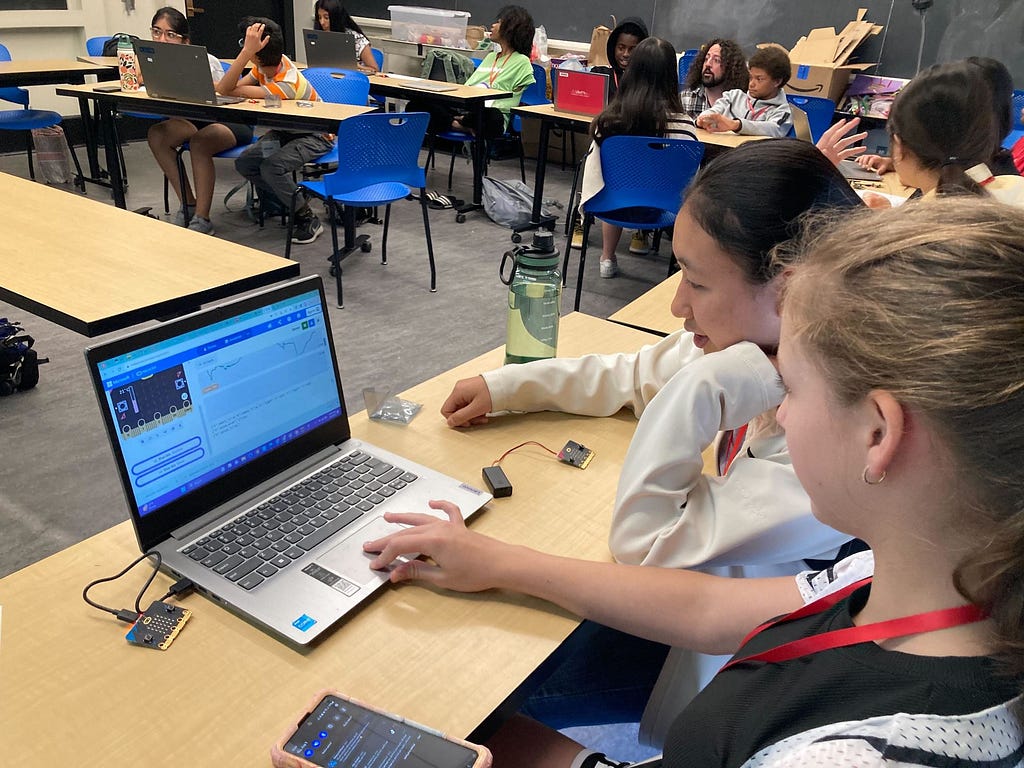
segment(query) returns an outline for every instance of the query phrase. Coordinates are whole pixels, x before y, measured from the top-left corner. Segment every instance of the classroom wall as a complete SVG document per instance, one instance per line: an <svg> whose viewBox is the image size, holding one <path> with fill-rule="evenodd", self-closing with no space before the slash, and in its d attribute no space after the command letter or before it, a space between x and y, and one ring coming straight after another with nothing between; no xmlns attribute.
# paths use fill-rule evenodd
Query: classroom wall
<svg viewBox="0 0 1024 768"><path fill-rule="evenodd" d="M67 0L68 10L0 10L0 41L10 50L12 58L49 58L72 59L85 53L86 38L122 32L127 32L147 39L152 16L159 7L170 6L185 10L185 0L133 0L135 11L127 12L123 0ZM57 111L64 115L78 115L78 105L74 100L55 96L53 86L38 86L30 89L32 107Z"/></svg>

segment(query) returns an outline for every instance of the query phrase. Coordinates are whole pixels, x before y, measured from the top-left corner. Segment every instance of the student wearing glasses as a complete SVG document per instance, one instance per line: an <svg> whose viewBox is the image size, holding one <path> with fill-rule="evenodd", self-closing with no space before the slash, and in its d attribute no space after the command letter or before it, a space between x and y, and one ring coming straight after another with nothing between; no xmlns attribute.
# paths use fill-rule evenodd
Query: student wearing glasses
<svg viewBox="0 0 1024 768"><path fill-rule="evenodd" d="M147 140L152 153L179 199L179 208L173 220L174 224L207 234L215 234L210 217L216 174L213 158L219 153L236 146L251 143L253 134L253 126L173 117L161 121L148 129ZM171 7L164 7L157 10L151 21L150 33L154 41L175 44L190 44L190 32L187 18L178 10ZM179 180L176 152L185 142L189 143L194 184L194 191L186 174ZM208 55L211 78L216 86L224 74L222 63L212 55Z"/></svg>

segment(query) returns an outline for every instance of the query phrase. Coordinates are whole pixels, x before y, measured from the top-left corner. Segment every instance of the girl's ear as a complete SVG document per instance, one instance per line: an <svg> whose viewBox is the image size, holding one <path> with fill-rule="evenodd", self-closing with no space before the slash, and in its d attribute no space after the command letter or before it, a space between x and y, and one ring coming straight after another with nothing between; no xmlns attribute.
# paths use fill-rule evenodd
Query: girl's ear
<svg viewBox="0 0 1024 768"><path fill-rule="evenodd" d="M884 390L872 390L867 396L864 405L864 427L867 476L875 478L884 476L904 440L905 429L908 425L903 407L892 394Z"/></svg>

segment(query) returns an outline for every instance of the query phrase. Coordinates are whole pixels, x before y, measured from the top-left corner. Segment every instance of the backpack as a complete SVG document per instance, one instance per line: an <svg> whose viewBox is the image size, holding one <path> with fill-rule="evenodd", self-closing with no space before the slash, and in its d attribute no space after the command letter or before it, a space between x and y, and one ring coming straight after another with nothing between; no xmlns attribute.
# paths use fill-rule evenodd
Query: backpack
<svg viewBox="0 0 1024 768"><path fill-rule="evenodd" d="M506 181L485 176L482 180L482 205L487 216L497 224L514 229L528 225L531 220L534 197L533 190L518 179ZM550 212L546 207L542 207L542 215L551 216Z"/></svg>
<svg viewBox="0 0 1024 768"><path fill-rule="evenodd" d="M18 391L24 391L35 387L39 379L38 365L49 362L48 358L39 358L37 352L33 349L34 339L25 333L23 328L15 321L10 321L6 318L0 318L0 396L6 396Z"/></svg>
<svg viewBox="0 0 1024 768"><path fill-rule="evenodd" d="M475 69L472 60L461 54L446 50L438 49L431 49L424 58L421 69L421 77L428 79L460 84L464 84Z"/></svg>
<svg viewBox="0 0 1024 768"><path fill-rule="evenodd" d="M117 56L117 46L120 38L127 37L134 41L141 40L138 36L126 33L117 33L104 42L101 56L110 57Z"/></svg>

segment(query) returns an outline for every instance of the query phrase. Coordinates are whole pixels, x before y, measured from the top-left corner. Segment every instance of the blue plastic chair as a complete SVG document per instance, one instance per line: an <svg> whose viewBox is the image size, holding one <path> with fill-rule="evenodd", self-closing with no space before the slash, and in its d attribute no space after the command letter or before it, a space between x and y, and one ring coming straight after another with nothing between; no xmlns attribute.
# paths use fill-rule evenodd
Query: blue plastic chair
<svg viewBox="0 0 1024 768"><path fill-rule="evenodd" d="M699 49L690 49L683 52L678 61L678 81L681 87L685 81L690 68L694 60L698 57Z"/></svg>
<svg viewBox="0 0 1024 768"><path fill-rule="evenodd" d="M828 98L787 94L787 99L790 104L803 110L807 115L813 142L817 142L825 131L832 125L835 109L835 103Z"/></svg>
<svg viewBox="0 0 1024 768"><path fill-rule="evenodd" d="M322 100L333 103L357 105L367 105L369 96L369 79L363 72L326 68L309 68L303 73ZM311 164L315 166L334 165L338 162L337 141L334 147Z"/></svg>
<svg viewBox="0 0 1024 768"><path fill-rule="evenodd" d="M1013 126L1010 132L1003 140L1002 147L1006 149L1010 149L1022 138L1024 138L1024 122L1021 118L1021 114L1024 109L1024 90L1013 90L1012 111Z"/></svg>
<svg viewBox="0 0 1024 768"><path fill-rule="evenodd" d="M109 37L110 36L99 36L86 39L86 44L87 54L90 56L102 56L104 46Z"/></svg>
<svg viewBox="0 0 1024 768"><path fill-rule="evenodd" d="M26 89L15 87L2 87L0 91L0 100L20 105L21 109L0 110L0 131L18 131L26 134L26 147L29 175L31 179L35 180L32 148L33 144L30 132L36 129L53 127L62 124L62 116L55 111L30 109L29 105L30 97ZM73 146L65 132L65 139L69 148L77 172L76 185L81 184L84 190L83 173ZM6 46L0 44L0 61L11 61L11 55Z"/></svg>
<svg viewBox="0 0 1024 768"><path fill-rule="evenodd" d="M303 192L324 200L328 209L332 238L331 265L336 280L338 308L343 307L341 261L358 247L364 252L371 250L367 236L354 237L354 208L386 205L381 245L381 264L387 264L386 244L392 203L407 197L413 188L418 189L426 241L430 276L430 292L436 292L436 272L429 221L426 190L425 168L419 165L419 154L429 120L428 113L369 113L342 120L337 131L339 154L337 170L317 180L301 181L292 198L285 257L289 259L297 197ZM345 222L345 251L339 251L336 220L337 206L340 202Z"/></svg>
<svg viewBox="0 0 1024 768"><path fill-rule="evenodd" d="M583 237L573 309L579 311L589 232L595 219L626 228L653 232L672 226L682 202L685 190L696 173L704 154L704 145L697 141L635 136L613 136L603 141L600 147L602 173L604 185L598 193L582 205L583 219ZM567 275L570 253L570 243L566 241L563 276Z"/></svg>
<svg viewBox="0 0 1024 768"><path fill-rule="evenodd" d="M371 52L376 63L377 67L379 71L383 71L384 61L384 54L382 50L375 48L371 47Z"/></svg>

